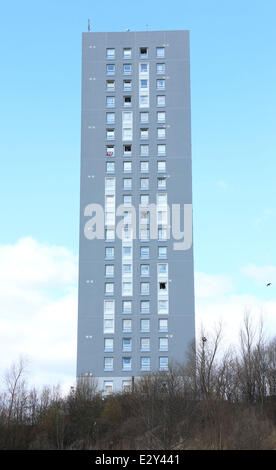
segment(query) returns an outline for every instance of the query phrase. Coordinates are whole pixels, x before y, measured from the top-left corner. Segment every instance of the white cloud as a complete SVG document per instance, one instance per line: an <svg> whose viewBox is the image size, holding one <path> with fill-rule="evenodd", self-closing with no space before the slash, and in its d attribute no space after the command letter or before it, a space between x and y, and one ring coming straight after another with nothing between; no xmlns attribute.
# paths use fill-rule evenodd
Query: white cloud
<svg viewBox="0 0 276 470"><path fill-rule="evenodd" d="M195 290L197 298L211 297L215 297L223 295L229 292L233 291L233 285L232 280L230 276L225 274L215 275L208 274L200 272L196 272L195 275Z"/></svg>
<svg viewBox="0 0 276 470"><path fill-rule="evenodd" d="M249 293L239 294L235 294L235 288L229 275L211 275L204 273L195 273L195 281L196 327L198 336L202 326L209 331L215 328L221 322L224 336L225 346L229 346L230 344L237 345L239 337L239 331L243 323L245 313L249 312L256 327L262 318L267 337L273 337L276 333L276 296L269 301L262 299Z"/></svg>
<svg viewBox="0 0 276 470"><path fill-rule="evenodd" d="M2 284L10 284L11 282L18 287L21 286L56 287L72 285L75 281L77 273L76 258L67 248L49 245L40 243L30 237L20 239L15 245L10 245L0 246L0 280Z"/></svg>
<svg viewBox="0 0 276 470"><path fill-rule="evenodd" d="M0 303L1 307L0 322L0 342L1 346L0 363L1 375L20 354L27 355L30 359L30 381L38 385L74 382L76 358L77 304L77 259L67 248L47 245L28 237L19 240L15 245L0 246Z"/></svg>
<svg viewBox="0 0 276 470"><path fill-rule="evenodd" d="M276 266L271 265L263 266L258 266L254 264L248 264L241 269L242 274L256 282L256 284L265 286L268 282L270 282L276 285Z"/></svg>

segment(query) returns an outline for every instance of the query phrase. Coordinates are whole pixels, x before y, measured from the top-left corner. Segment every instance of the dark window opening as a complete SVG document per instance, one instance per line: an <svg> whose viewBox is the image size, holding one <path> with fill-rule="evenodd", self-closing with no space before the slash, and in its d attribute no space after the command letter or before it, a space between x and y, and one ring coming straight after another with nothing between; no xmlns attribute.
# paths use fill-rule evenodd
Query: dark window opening
<svg viewBox="0 0 276 470"><path fill-rule="evenodd" d="M166 290L166 283L164 282L160 282L159 285L159 289L162 290Z"/></svg>

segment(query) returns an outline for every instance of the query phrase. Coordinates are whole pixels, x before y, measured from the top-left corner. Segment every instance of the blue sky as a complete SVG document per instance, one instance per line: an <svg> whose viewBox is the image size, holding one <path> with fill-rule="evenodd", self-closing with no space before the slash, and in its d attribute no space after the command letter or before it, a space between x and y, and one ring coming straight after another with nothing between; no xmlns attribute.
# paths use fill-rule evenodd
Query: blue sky
<svg viewBox="0 0 276 470"><path fill-rule="evenodd" d="M0 245L16 244L23 237L31 237L40 244L64 247L74 255L78 252L80 143L81 32L87 30L87 18L91 19L92 30L98 31L181 29L189 29L191 34L192 133L193 159L194 249L196 271L211 276L227 276L232 284L232 294L236 296L257 296L261 302L275 301L275 290L263 288L269 276L276 282L275 238L276 218L275 178L276 170L276 66L275 55L276 33L275 25L276 5L275 0L181 0L161 1L115 2L108 0L104 2L61 0L34 1L33 0L4 2L1 7L0 28L1 61L0 114L1 137L0 142L1 166L0 207L2 217Z"/></svg>

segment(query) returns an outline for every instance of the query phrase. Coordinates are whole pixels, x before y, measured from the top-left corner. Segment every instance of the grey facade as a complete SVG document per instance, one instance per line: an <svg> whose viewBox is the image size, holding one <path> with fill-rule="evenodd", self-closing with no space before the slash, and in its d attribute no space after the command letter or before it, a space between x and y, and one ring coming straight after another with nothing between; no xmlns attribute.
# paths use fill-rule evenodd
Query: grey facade
<svg viewBox="0 0 276 470"><path fill-rule="evenodd" d="M184 251L175 251L173 237L165 239L164 230L171 227L165 212L162 208L166 201L169 208L174 204L192 204L189 35L189 31L157 31L153 32L132 32L84 33L82 57L82 110L79 289L77 377L97 377L99 390L119 390L130 385L132 380L149 371L166 369L171 362L184 362L188 346L195 336L194 297L193 246ZM129 242L127 235L129 219L125 218L126 236L124 240L112 235L113 226L123 217L115 215L115 208L124 203L127 213L130 202L137 211L142 201L142 230L137 222L137 238ZM88 207L91 203L100 205L105 212L105 225L104 239L91 239L89 221L94 216ZM147 204L159 203L158 239L147 239L149 224Z"/></svg>

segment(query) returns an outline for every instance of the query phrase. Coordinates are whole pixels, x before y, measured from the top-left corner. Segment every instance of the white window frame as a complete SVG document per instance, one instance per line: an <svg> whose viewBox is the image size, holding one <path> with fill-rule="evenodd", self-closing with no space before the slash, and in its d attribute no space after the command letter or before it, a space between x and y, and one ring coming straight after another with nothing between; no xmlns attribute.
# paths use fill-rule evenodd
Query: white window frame
<svg viewBox="0 0 276 470"><path fill-rule="evenodd" d="M113 371L114 369L114 358L112 357L105 357L104 360L104 370L107 371ZM110 365L107 364L109 363Z"/></svg>

